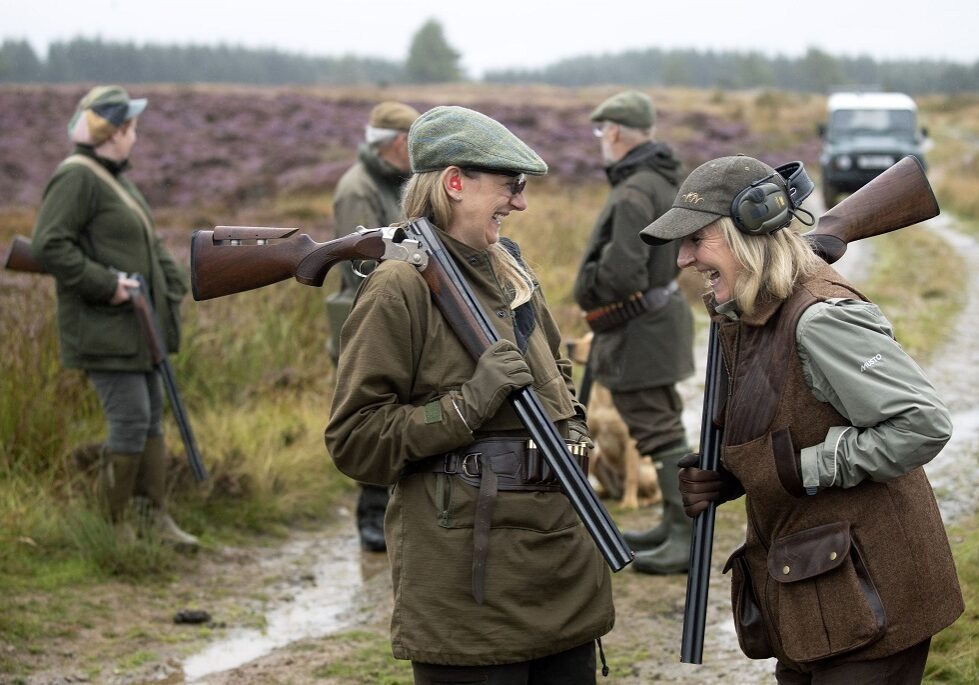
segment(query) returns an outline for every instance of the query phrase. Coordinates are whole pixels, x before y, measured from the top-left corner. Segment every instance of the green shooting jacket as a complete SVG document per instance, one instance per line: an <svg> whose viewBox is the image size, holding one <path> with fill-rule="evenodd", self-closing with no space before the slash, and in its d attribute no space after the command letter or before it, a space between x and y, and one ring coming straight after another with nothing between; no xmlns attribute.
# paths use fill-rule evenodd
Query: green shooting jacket
<svg viewBox="0 0 979 685"><path fill-rule="evenodd" d="M473 518L478 490L447 474L418 473L399 479L406 464L468 445L477 437L527 435L508 402L473 436L448 398L473 376L475 364L430 298L430 290L415 266L403 262L385 261L365 280L342 332L342 347L332 413L326 431L326 443L338 468L356 481L380 484L395 483L385 519L385 532L392 570L395 599L392 621L392 644L395 657L439 664L466 665L513 663L556 653L598 638L610 630L614 620L609 570L563 492L500 492L496 496L485 577L485 602L478 606L471 595ZM537 323L528 339L525 357L534 377L534 387L548 415L566 435L566 420L576 415L569 361L560 357L560 334L538 288L531 300ZM495 325L499 335L517 344L511 295L500 286L486 254L439 233Z"/></svg>
<svg viewBox="0 0 979 685"><path fill-rule="evenodd" d="M32 248L35 259L56 279L58 320L62 363L65 367L104 371L149 371L152 367L149 346L142 333L132 305L127 302L117 305L109 304L116 288L118 272L141 274L147 282L169 352L176 352L179 344L179 304L188 289L185 275L164 247L160 239L106 182L82 164L64 163L57 168L46 188L33 233ZM123 173L125 166L96 157L90 147L78 146L75 152L93 159L108 171L150 218L150 211L145 199Z"/></svg>

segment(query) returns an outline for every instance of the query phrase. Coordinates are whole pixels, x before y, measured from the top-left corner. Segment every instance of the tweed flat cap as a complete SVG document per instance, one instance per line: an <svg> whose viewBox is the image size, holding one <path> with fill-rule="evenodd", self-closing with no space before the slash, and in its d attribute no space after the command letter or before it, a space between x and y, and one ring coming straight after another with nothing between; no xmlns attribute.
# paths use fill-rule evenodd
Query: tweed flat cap
<svg viewBox="0 0 979 685"><path fill-rule="evenodd" d="M624 91L609 98L599 105L590 115L591 121L608 121L639 129L649 129L655 124L655 111L650 97L643 93L636 91Z"/></svg>
<svg viewBox="0 0 979 685"><path fill-rule="evenodd" d="M409 105L392 101L385 101L375 106L370 113L369 126L376 128L403 131L408 131L413 123L421 115L418 111Z"/></svg>
<svg viewBox="0 0 979 685"><path fill-rule="evenodd" d="M140 115L147 105L147 99L131 99L125 89L119 86L97 86L92 89L80 100L68 125L68 134L73 142L97 146L108 139L123 123Z"/></svg>
<svg viewBox="0 0 979 685"><path fill-rule="evenodd" d="M474 168L512 174L542 175L547 173L547 165L533 150L501 124L488 116L467 108L456 106L438 106L422 114L411 127L407 138L412 172L417 173L442 169L453 165L465 168Z"/></svg>
<svg viewBox="0 0 979 685"><path fill-rule="evenodd" d="M781 178L772 167L752 157L737 155L711 160L697 167L680 186L672 208L640 232L641 239L648 244L656 245L689 236L722 216L731 217L733 199L742 191L756 181L775 175L776 182L781 182Z"/></svg>

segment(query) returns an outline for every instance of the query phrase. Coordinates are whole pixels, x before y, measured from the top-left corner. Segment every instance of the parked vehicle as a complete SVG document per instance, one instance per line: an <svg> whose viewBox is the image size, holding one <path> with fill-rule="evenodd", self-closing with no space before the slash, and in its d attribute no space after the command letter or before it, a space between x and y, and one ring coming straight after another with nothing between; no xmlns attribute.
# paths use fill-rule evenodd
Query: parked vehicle
<svg viewBox="0 0 979 685"><path fill-rule="evenodd" d="M829 96L827 104L827 122L818 128L823 141L823 149L820 157L823 195L827 208L834 206L842 193L848 193L857 190L905 156L914 155L924 164L923 144L927 137L927 129L917 127L917 106L910 96L900 93L863 92L841 92Z"/></svg>

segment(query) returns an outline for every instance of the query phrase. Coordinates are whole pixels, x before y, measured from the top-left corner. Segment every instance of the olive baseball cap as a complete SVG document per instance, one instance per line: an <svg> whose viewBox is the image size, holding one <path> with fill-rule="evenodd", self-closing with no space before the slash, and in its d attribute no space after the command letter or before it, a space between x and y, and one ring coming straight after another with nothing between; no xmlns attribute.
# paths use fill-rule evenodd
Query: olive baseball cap
<svg viewBox="0 0 979 685"><path fill-rule="evenodd" d="M125 89L119 86L97 86L90 90L79 102L67 128L70 139L77 143L97 146L106 141L120 127L126 122L139 116L147 105L147 99L131 99Z"/></svg>
<svg viewBox="0 0 979 685"><path fill-rule="evenodd" d="M639 129L649 129L655 124L655 112L651 98L647 95L638 91L624 91L605 100L590 114L590 120L595 122L608 121Z"/></svg>
<svg viewBox="0 0 979 685"><path fill-rule="evenodd" d="M412 172L417 173L443 169L451 165L513 175L519 174L544 175L548 169L546 163L528 146L500 123L481 113L460 106L439 106L425 112L411 126L408 136L408 146Z"/></svg>
<svg viewBox="0 0 979 685"><path fill-rule="evenodd" d="M392 101L385 101L375 106L371 111L368 124L372 127L382 129L388 129L406 132L420 115L418 111L409 105Z"/></svg>
<svg viewBox="0 0 979 685"><path fill-rule="evenodd" d="M741 191L757 181L774 175L777 183L784 183L772 167L756 159L742 155L713 159L696 168L681 185L671 209L641 231L640 238L649 245L657 245L685 237L701 229L719 218L731 216L733 200Z"/></svg>

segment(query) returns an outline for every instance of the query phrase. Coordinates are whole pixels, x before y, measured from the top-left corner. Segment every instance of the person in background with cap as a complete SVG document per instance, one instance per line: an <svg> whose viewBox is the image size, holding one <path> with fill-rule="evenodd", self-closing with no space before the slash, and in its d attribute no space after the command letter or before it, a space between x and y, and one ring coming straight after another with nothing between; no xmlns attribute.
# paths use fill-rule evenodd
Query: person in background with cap
<svg viewBox="0 0 979 685"><path fill-rule="evenodd" d="M921 370L894 339L892 327L877 307L811 250L804 238L788 227L796 207L783 175L753 157L737 156L713 160L695 169L682 185L672 209L641 232L649 243L680 242L678 265L701 272L709 288L704 301L719 329L727 386L720 471L700 470L696 454L683 459L679 476L686 513L693 518L708 506L746 494L747 541L735 551L725 568L733 568L732 598L740 644L749 658L777 657L776 681L786 684L920 683L932 637L962 614L963 602L944 526L923 466L937 455L951 435L950 414Z"/></svg>
<svg viewBox="0 0 979 685"><path fill-rule="evenodd" d="M407 131L420 114L407 104L388 101L374 106L365 130L365 141L358 151L358 161L341 178L332 197L336 237L343 237L360 227L378 227L391 225L402 217L400 202L402 186L411 174L407 143ZM383 522L388 496L387 487L362 484L356 510L357 524L361 546L364 550L380 552L385 550ZM341 289L327 298L327 312L331 330L330 353L335 366L338 360L340 330L348 315L361 280L349 262L340 262Z"/></svg>
<svg viewBox="0 0 979 685"><path fill-rule="evenodd" d="M148 204L125 174L137 135L137 122L148 101L132 98L119 86L98 86L82 98L68 126L69 137L76 150L57 167L45 190L31 241L34 258L56 279L61 361L65 367L85 370L100 399L109 425L100 469L100 487L108 512L124 541L135 535L126 515L131 499L138 497L140 533L151 532L182 550L196 550L199 540L179 528L167 512L165 499L168 458L162 428L163 394L161 380L153 365L150 351L129 301L129 288L140 287L133 274L144 276L170 353L177 352L179 341L179 303L189 289L186 278L155 233Z"/></svg>
<svg viewBox="0 0 979 685"><path fill-rule="evenodd" d="M407 136L413 173L404 191L404 216L429 218L486 312L491 312L500 338L475 363L434 304L425 279L412 264L385 260L364 280L343 330L338 379L325 441L338 468L357 481L394 485L384 525L393 579L392 645L395 658L412 660L415 683L472 682L518 684L595 683L595 641L611 629L614 621L609 570L554 478L537 479L527 472L528 434L506 398L515 389L532 384L549 416L572 443L588 441L583 409L575 400L569 361L560 354L561 337L536 280L513 241L500 236L501 226L512 213L526 210L525 175L544 175L548 167L533 150L493 119L463 107L437 107L420 116Z"/></svg>
<svg viewBox="0 0 979 685"><path fill-rule="evenodd" d="M633 566L637 571L658 574L682 573L688 570L692 525L683 513L676 478L676 463L689 449L682 421L682 401L674 384L693 373L693 314L677 284L676 245L647 248L640 240L637 232L670 209L681 178L681 165L669 147L653 139L655 115L650 97L637 91L626 91L608 98L591 113L612 191L593 228L573 289L574 300L586 313L595 331L588 363L595 380L609 389L614 404L636 442L639 453L650 457L656 467L663 496L663 512L660 523L647 531L623 533L633 550L638 551ZM602 310L629 311L632 317L603 324ZM640 307L628 306L630 301L644 305Z"/></svg>

